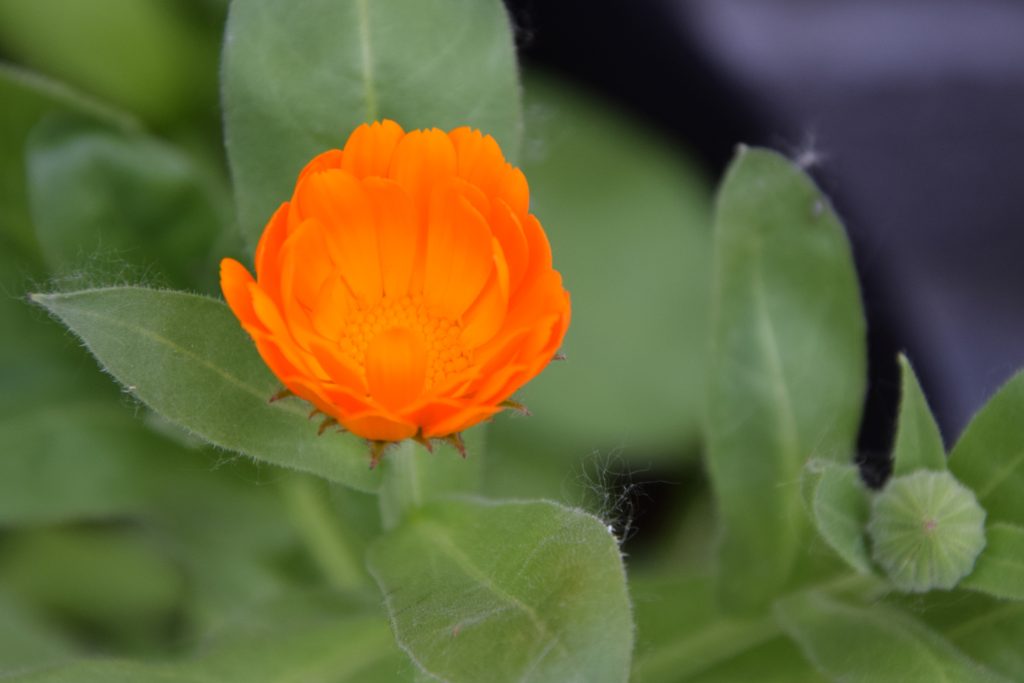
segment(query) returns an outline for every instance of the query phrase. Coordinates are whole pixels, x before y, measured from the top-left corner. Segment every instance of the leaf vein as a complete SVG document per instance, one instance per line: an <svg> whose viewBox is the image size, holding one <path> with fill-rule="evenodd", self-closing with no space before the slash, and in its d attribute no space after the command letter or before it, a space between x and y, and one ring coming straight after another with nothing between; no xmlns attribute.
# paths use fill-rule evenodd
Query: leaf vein
<svg viewBox="0 0 1024 683"><path fill-rule="evenodd" d="M114 317L107 316L91 310L79 308L77 313L129 331L147 338L172 350L196 362L201 366L262 401L267 398L264 392L211 362L203 356L150 329L139 326L129 324ZM300 415L304 412L298 407L282 404L280 408L295 415Z"/></svg>
<svg viewBox="0 0 1024 683"><path fill-rule="evenodd" d="M498 585L468 556L454 543L448 533L442 528L430 522L425 522L421 525L425 533L430 536L440 549L448 555L469 577L502 601L526 615L542 638L550 639L565 658L572 662L577 672L576 679L580 680L580 670L570 651L562 641L557 632L552 630L535 609Z"/></svg>

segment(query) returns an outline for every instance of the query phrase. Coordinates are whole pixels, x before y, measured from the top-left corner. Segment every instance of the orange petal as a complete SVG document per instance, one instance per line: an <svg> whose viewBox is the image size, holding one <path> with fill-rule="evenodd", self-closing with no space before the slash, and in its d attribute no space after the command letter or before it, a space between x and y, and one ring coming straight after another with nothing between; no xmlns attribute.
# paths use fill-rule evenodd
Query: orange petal
<svg viewBox="0 0 1024 683"><path fill-rule="evenodd" d="M359 367L340 350L337 345L322 339L312 339L310 343L310 350L326 373L329 379L338 386L351 390L360 394L366 394L367 386Z"/></svg>
<svg viewBox="0 0 1024 683"><path fill-rule="evenodd" d="M487 384L483 385L475 395L478 401L495 405L507 399L525 384L533 376L529 374L529 368L524 365L516 365L506 368L489 378Z"/></svg>
<svg viewBox="0 0 1024 683"><path fill-rule="evenodd" d="M454 178L447 185L469 202L472 207L484 217L490 216L491 212L491 202L487 195L478 187L466 181L459 178Z"/></svg>
<svg viewBox="0 0 1024 683"><path fill-rule="evenodd" d="M507 163L498 183L497 196L508 204L511 209L521 217L527 215L529 210L529 190L527 181L521 170Z"/></svg>
<svg viewBox="0 0 1024 683"><path fill-rule="evenodd" d="M381 297L382 289L379 251L372 205L360 182L347 173L336 169L322 173L309 175L297 191L295 201L303 218L316 220L320 223L330 255L338 272L344 277L357 297L370 305Z"/></svg>
<svg viewBox="0 0 1024 683"><path fill-rule="evenodd" d="M460 337L461 344L466 348L476 348L494 336L500 329L503 323L508 309L509 293L509 273L501 248L496 239L492 240L494 267L488 280L477 299L466 312L463 318L463 330Z"/></svg>
<svg viewBox="0 0 1024 683"><path fill-rule="evenodd" d="M510 298L508 318L506 322L506 329L510 330L531 325L547 314L564 312L568 305L567 297L562 285L561 274L554 270L548 270L532 280L527 280L517 293Z"/></svg>
<svg viewBox="0 0 1024 683"><path fill-rule="evenodd" d="M368 412L380 413L382 409L367 396L365 392L331 384L320 384L319 389L329 400L334 409L329 413L340 420L347 416L364 414Z"/></svg>
<svg viewBox="0 0 1024 683"><path fill-rule="evenodd" d="M423 389L426 379L427 357L426 349L418 336L407 329L399 328L392 328L376 336L368 345L365 363L367 381L371 396L384 406L392 410L400 410L418 398Z"/></svg>
<svg viewBox="0 0 1024 683"><path fill-rule="evenodd" d="M394 151L404 134L403 129L395 121L385 120L383 121L360 125L350 136L345 146L341 168L358 178L377 176L383 177L387 176Z"/></svg>
<svg viewBox="0 0 1024 683"><path fill-rule="evenodd" d="M276 306L296 343L308 351L310 339L316 335L310 312L323 279L328 278L330 262L325 258L321 246L317 257L312 258L307 255L317 247L308 243L318 237L316 228L308 222L289 235L281 249L278 260L281 271L280 293L276 300Z"/></svg>
<svg viewBox="0 0 1024 683"><path fill-rule="evenodd" d="M483 134L479 131L464 127L453 130L449 134L456 151L458 176L475 185L489 196L495 196L506 170L507 164L498 144L492 136Z"/></svg>
<svg viewBox="0 0 1024 683"><path fill-rule="evenodd" d="M565 330L567 314L562 312L544 315L533 320L529 324L510 327L507 322L501 333L476 350L479 365L481 369L479 374L482 381L505 366L520 362L531 363L537 356L549 362L560 344Z"/></svg>
<svg viewBox="0 0 1024 683"><path fill-rule="evenodd" d="M280 249L288 235L288 218L290 211L290 204L286 202L277 209L271 218L258 243L255 254L255 260L256 278L263 289L276 298L280 284L280 274L279 255Z"/></svg>
<svg viewBox="0 0 1024 683"><path fill-rule="evenodd" d="M319 334L329 340L338 340L346 321L357 308L355 298L344 279L339 275L333 273L324 282L314 304L311 316L314 328Z"/></svg>
<svg viewBox="0 0 1024 683"><path fill-rule="evenodd" d="M540 222L532 215L527 215L521 222L521 226L528 245L529 263L527 270L527 279L536 279L540 273L552 269L552 256L550 244Z"/></svg>
<svg viewBox="0 0 1024 683"><path fill-rule="evenodd" d="M400 441L414 436L418 430L418 426L413 423L392 417L387 417L377 413L370 412L365 414L340 418L343 426L351 432L366 439L380 441Z"/></svg>
<svg viewBox="0 0 1024 683"><path fill-rule="evenodd" d="M518 358L531 363L540 358L545 364L553 357L561 342L561 338L556 338L560 326L561 318L556 315L545 318L532 328L529 335L521 340Z"/></svg>
<svg viewBox="0 0 1024 683"><path fill-rule="evenodd" d="M331 400L323 391L323 387L319 382L313 381L299 374L279 376L284 385L297 396L310 403L317 409L326 415L337 417L338 409L335 401Z"/></svg>
<svg viewBox="0 0 1024 683"><path fill-rule="evenodd" d="M300 303L308 309L312 310L322 287L333 271L333 265L326 253L326 246L321 227L316 221L305 221L287 238L280 251L280 262L282 273L282 301L286 306L289 302Z"/></svg>
<svg viewBox="0 0 1024 683"><path fill-rule="evenodd" d="M245 267L236 260L229 258L223 258L220 264L220 283L223 294L228 305L236 317L243 323L251 323L256 322L256 316L253 310L251 295L248 290L249 285L254 282L253 277Z"/></svg>
<svg viewBox="0 0 1024 683"><path fill-rule="evenodd" d="M255 343L257 350L272 373L288 388L293 389L283 378L300 375L301 371L290 362L281 350L280 346L271 335L261 330L253 328L247 328Z"/></svg>
<svg viewBox="0 0 1024 683"><path fill-rule="evenodd" d="M498 200L494 203L490 223L494 235L500 243L509 271L509 278L510 292L516 292L526 275L529 263L529 246L524 232L520 222L511 209L502 201Z"/></svg>
<svg viewBox="0 0 1024 683"><path fill-rule="evenodd" d="M449 190L437 193L432 203L427 235L424 298L429 307L450 318L457 319L479 295L493 268L491 231L487 223L466 199Z"/></svg>
<svg viewBox="0 0 1024 683"><path fill-rule="evenodd" d="M441 420L423 425L422 430L425 438L441 437L460 432L500 412L501 408L494 406L469 405L460 411L454 413Z"/></svg>
<svg viewBox="0 0 1024 683"><path fill-rule="evenodd" d="M455 174L456 168L455 150L448 136L440 130L433 129L424 131L413 131L404 136L395 150L389 172L389 176L405 188L422 214L426 214L434 186L445 183Z"/></svg>
<svg viewBox="0 0 1024 683"><path fill-rule="evenodd" d="M374 208L377 228L383 291L386 296L400 298L408 293L417 259L421 257L421 224L409 196L402 187L393 181L380 179L365 181L364 186Z"/></svg>
<svg viewBox="0 0 1024 683"><path fill-rule="evenodd" d="M267 330L270 338L288 361L292 365L302 374L309 376L321 376L325 374L312 357L301 348L295 339L289 326L285 321L276 303L255 284L251 284L249 288L252 297L254 310L259 321Z"/></svg>
<svg viewBox="0 0 1024 683"><path fill-rule="evenodd" d="M479 371L474 379L473 387L477 387L489 377L502 368L518 361L521 344L531 332L531 327L526 327L510 331L504 330L481 347L475 350ZM543 323L550 324L556 319L552 315L549 321L538 321L538 325Z"/></svg>
<svg viewBox="0 0 1024 683"><path fill-rule="evenodd" d="M335 149L331 149L320 154L315 157L303 168L298 177L296 184L297 187L308 174L313 173L321 172L332 169L338 169L342 167L344 154L341 150Z"/></svg>

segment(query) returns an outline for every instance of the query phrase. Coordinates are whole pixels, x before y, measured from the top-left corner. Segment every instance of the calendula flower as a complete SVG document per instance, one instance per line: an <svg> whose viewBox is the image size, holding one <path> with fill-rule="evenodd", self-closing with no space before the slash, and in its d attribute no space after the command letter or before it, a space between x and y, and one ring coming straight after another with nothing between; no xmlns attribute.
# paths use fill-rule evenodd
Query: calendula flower
<svg viewBox="0 0 1024 683"><path fill-rule="evenodd" d="M522 171L506 162L495 139L472 129L404 131L396 122L385 121L356 128L342 150L330 150L312 159L300 174L291 200L282 204L267 224L255 253L256 279L235 259L221 262L221 286L227 302L253 340L267 365L290 392L309 402L350 431L379 445L414 437L422 441L453 436L511 405L508 398L546 366L558 350L570 321L570 303L541 224L529 211L529 189Z"/></svg>

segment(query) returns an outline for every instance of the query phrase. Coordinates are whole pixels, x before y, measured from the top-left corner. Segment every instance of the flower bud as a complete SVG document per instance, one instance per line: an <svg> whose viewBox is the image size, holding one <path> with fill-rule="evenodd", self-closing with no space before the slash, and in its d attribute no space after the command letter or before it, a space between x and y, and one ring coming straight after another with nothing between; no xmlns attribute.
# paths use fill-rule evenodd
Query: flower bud
<svg viewBox="0 0 1024 683"><path fill-rule="evenodd" d="M891 581L898 589L909 592L923 592L933 589L951 589L973 569L976 559L986 544L984 524L986 514L972 491L960 484L950 473L923 470L892 479L873 501L868 531L873 543L873 558L885 571Z"/></svg>

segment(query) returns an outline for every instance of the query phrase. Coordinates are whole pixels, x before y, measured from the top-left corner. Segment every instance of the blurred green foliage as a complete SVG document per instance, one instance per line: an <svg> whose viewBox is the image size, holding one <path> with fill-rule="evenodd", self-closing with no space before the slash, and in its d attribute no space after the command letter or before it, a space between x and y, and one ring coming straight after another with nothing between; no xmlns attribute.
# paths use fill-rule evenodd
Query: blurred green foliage
<svg viewBox="0 0 1024 683"><path fill-rule="evenodd" d="M850 252L837 217L802 169L765 150L741 150L713 204L709 184L692 160L637 122L546 74L518 72L509 22L498 0L302 1L238 0L231 9L223 55L224 144L218 102L219 54L229 7L221 0L0 0L0 130L0 679L45 682L532 680L616 682L1024 679L1024 575L1021 571L1024 379L1014 378L973 421L949 458L948 475L973 491L988 514L985 545L972 572L952 590L904 596L873 561L868 515L874 498L851 463L864 383L864 324ZM574 304L566 356L521 393L533 417L502 416L467 435L469 460L405 443L371 473L362 442L333 432L320 437L297 398L267 404L276 384L223 304L208 296L154 289L169 286L216 297L216 260L227 254L247 259L254 235L306 158L341 141L357 123L386 115L409 127L471 123L495 134L531 181L532 207L544 223ZM663 511L657 543L629 556L628 585L616 532L628 533L611 462L685 473L705 447L710 481L688 482L684 499ZM906 358L894 465L901 476L947 468L942 441L908 362ZM495 502L481 495L586 500L604 519L550 502ZM25 299L28 293L70 328L76 338Z"/></svg>

